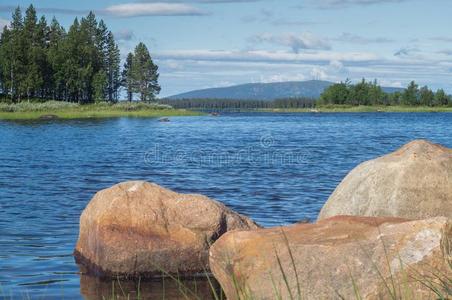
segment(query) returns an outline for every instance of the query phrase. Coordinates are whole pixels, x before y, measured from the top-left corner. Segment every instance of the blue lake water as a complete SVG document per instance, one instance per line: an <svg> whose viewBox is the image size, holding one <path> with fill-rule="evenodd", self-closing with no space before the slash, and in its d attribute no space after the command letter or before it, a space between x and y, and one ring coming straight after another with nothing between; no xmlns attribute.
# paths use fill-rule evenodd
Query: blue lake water
<svg viewBox="0 0 452 300"><path fill-rule="evenodd" d="M109 283L81 276L72 256L72 252L78 235L79 215L95 192L122 181L140 179L154 182L179 192L204 194L222 202L238 212L248 215L264 226L288 224L304 219L314 220L325 201L344 176L359 163L392 151L413 139L425 138L452 148L452 113L407 113L273 114L226 114L219 117L173 117L169 123L162 123L154 119L140 119L126 118L95 120L0 122L0 298L65 299L99 299L102 288L111 289ZM154 282L147 285L149 296L155 291L151 286L161 284Z"/></svg>

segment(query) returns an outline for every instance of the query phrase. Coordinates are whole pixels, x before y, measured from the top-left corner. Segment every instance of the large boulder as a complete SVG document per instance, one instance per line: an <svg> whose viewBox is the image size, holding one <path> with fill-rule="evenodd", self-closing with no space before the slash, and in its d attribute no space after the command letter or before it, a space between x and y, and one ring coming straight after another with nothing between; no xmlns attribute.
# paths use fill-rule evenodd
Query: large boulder
<svg viewBox="0 0 452 300"><path fill-rule="evenodd" d="M411 221L395 218L379 218L348 216L338 216L312 224L300 224L284 227L247 231L235 231L224 235L210 248L210 263L212 272L223 288L228 299L402 299L436 299L431 290L421 283L431 284L446 295L445 288L435 277L452 280L452 262L451 251L452 225L449 219L443 217Z"/></svg>
<svg viewBox="0 0 452 300"><path fill-rule="evenodd" d="M74 254L77 261L99 276L109 276L150 277L165 274L176 274L180 276L190 276L209 270L208 259L208 249L212 243L227 231L239 229L246 230L259 228L256 224L248 218L232 211L222 204L202 195L187 195L174 192L154 184L141 181L133 181L118 184L110 188L98 192L87 206L81 215L79 237Z"/></svg>
<svg viewBox="0 0 452 300"><path fill-rule="evenodd" d="M338 215L385 216L390 216L414 219L421 219L438 216L452 217L452 150L423 140L416 140L407 144L395 152L390 154L361 164L350 172L330 197L319 214L319 220Z"/></svg>

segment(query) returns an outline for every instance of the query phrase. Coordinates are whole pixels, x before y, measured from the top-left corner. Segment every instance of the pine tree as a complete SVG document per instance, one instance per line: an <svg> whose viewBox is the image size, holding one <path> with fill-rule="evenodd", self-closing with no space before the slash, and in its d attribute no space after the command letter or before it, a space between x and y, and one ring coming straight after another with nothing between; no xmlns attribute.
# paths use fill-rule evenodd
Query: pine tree
<svg viewBox="0 0 452 300"><path fill-rule="evenodd" d="M80 57L81 53L79 48L80 44L80 25L77 17L75 19L68 32L67 37L64 41L62 49L63 57L62 74L64 78L65 90L64 89L65 96L66 101L80 101L80 92L82 88L81 78Z"/></svg>
<svg viewBox="0 0 452 300"><path fill-rule="evenodd" d="M38 46L38 50L35 57L35 61L39 67L41 76L42 82L36 93L37 96L43 99L47 99L51 96L50 92L52 87L52 75L51 68L50 64L48 60L47 53L49 49L49 41L50 29L44 16L42 16L39 21L37 28L36 41Z"/></svg>
<svg viewBox="0 0 452 300"><path fill-rule="evenodd" d="M4 28L0 35L0 93L6 94L13 101L20 101L24 98L28 99L37 98L71 101L83 103L108 100L113 102L118 100L120 86L124 86L127 91L127 97L130 102L134 92L139 93L142 101L153 100L160 90L158 83L158 68L153 62L148 50L144 44L140 43L135 50L135 55L129 53L122 74L120 66L120 51L112 33L103 21L98 22L95 15L91 12L79 21L76 17L67 33L54 17L49 26L44 16L38 18L35 8L31 4L26 11L24 19L20 7L15 9L10 26Z"/></svg>
<svg viewBox="0 0 452 300"><path fill-rule="evenodd" d="M107 88L107 75L105 71L101 70L95 74L93 79L94 95L94 101L97 102L105 101L105 91Z"/></svg>
<svg viewBox="0 0 452 300"><path fill-rule="evenodd" d="M121 79L121 85L125 88L127 95L127 99L129 102L133 100L133 96L134 86L132 70L133 66L133 62L134 58L132 53L129 53L124 64Z"/></svg>
<svg viewBox="0 0 452 300"><path fill-rule="evenodd" d="M101 20L98 25L97 29L96 38L95 44L98 52L99 57L98 58L100 66L99 67L103 69L106 69L107 51L108 32L109 33L107 26L103 20Z"/></svg>
<svg viewBox="0 0 452 300"><path fill-rule="evenodd" d="M8 56L7 55L7 47L9 47L10 43L10 38L11 36L10 31L7 26L4 26L3 30L0 36L0 87L1 91L5 96L8 92L8 87L7 83L8 73L8 65L10 60Z"/></svg>
<svg viewBox="0 0 452 300"><path fill-rule="evenodd" d="M94 13L90 12L86 18L82 18L80 22L79 41L79 49L81 56L78 61L78 66L79 82L82 88L79 96L83 102L92 102L94 91L93 83L94 77L102 68L102 64L100 60L100 54L96 45L97 35L98 31L97 22Z"/></svg>
<svg viewBox="0 0 452 300"><path fill-rule="evenodd" d="M66 80L64 72L65 54L63 50L64 42L66 37L66 33L64 29L58 22L55 17L53 18L49 29L48 36L48 45L47 58L49 74L48 73L46 77L48 81L48 87L50 91L49 97L53 99L61 99L65 100L64 95L65 88L66 84Z"/></svg>
<svg viewBox="0 0 452 300"><path fill-rule="evenodd" d="M32 5L30 5L26 12L23 35L25 48L25 55L24 53L26 68L26 72L24 75L23 90L26 95L28 100L36 95L37 92L42 90L44 83L44 74L46 62L45 61L45 33L47 25L45 19L41 18L38 24L36 11Z"/></svg>
<svg viewBox="0 0 452 300"><path fill-rule="evenodd" d="M432 106L434 101L434 93L426 86L425 86L420 89L419 94L420 100L420 104L426 106Z"/></svg>
<svg viewBox="0 0 452 300"><path fill-rule="evenodd" d="M160 92L160 87L158 83L158 79L159 75L158 70L158 66L154 64L147 48L144 43L139 43L135 48L132 66L132 76L134 83L134 92L140 93L140 97L141 101L154 100L156 95Z"/></svg>
<svg viewBox="0 0 452 300"><path fill-rule="evenodd" d="M435 94L433 104L437 106L443 106L448 104L449 100L449 98L446 94L443 89L438 89L436 93Z"/></svg>
<svg viewBox="0 0 452 300"><path fill-rule="evenodd" d="M23 85L25 70L25 48L23 34L23 30L24 24L20 7L17 7L12 16L11 28L9 41L7 45L5 45L5 56L10 58L5 65L7 81L6 81L9 88L12 101L16 100L20 101L21 95L21 88Z"/></svg>
<svg viewBox="0 0 452 300"><path fill-rule="evenodd" d="M121 81L120 74L120 52L118 47L111 32L109 32L107 38L107 48L106 65L107 77L108 83L107 82L108 97L109 102L118 101L118 92L120 85Z"/></svg>
<svg viewBox="0 0 452 300"><path fill-rule="evenodd" d="M418 103L419 91L418 86L413 80L406 89L402 95L402 104L407 105L418 105Z"/></svg>

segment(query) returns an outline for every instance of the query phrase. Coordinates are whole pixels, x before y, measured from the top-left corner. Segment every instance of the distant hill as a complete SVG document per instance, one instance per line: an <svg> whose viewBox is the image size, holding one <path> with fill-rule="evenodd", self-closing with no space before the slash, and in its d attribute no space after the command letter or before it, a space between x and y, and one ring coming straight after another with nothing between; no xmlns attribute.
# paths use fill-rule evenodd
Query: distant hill
<svg viewBox="0 0 452 300"><path fill-rule="evenodd" d="M305 97L306 98L318 98L324 90L326 88L335 83L334 82L315 80L311 80L309 81L296 81L286 82L264 83L255 83L245 84L227 87L215 88L196 90L168 97L166 99L229 99L252 100L271 100L283 98ZM387 88L383 88L384 92L393 93L402 89L396 88Z"/></svg>

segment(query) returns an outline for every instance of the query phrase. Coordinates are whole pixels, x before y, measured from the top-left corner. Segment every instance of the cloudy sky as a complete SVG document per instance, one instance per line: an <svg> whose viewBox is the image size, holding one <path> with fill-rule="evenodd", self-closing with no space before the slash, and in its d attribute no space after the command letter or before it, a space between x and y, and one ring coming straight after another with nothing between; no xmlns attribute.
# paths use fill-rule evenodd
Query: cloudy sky
<svg viewBox="0 0 452 300"><path fill-rule="evenodd" d="M140 41L145 41L160 69L162 90L161 97L194 89L224 86L252 82L268 82L317 79L339 81L349 78L355 81L361 78L378 79L381 84L388 86L405 86L410 80L415 80L421 84L452 91L452 1L448 0L210 0L109 0L102 1L84 0L44 0L34 1L0 0L0 25L8 24L13 6L25 7L32 3L40 14L44 14L50 19L54 14L66 28L76 16L84 16L90 9L105 20L119 41L123 58Z"/></svg>

